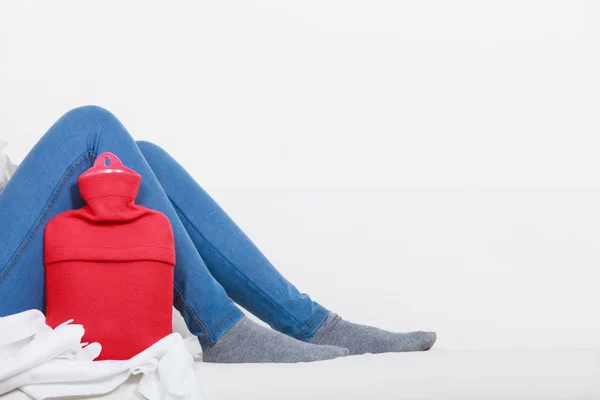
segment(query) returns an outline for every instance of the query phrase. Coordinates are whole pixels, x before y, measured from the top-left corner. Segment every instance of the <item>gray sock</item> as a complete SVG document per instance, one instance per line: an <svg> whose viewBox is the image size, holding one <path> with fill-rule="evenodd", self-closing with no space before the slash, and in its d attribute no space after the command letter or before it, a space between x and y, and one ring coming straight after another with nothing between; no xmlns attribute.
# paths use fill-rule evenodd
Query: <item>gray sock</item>
<svg viewBox="0 0 600 400"><path fill-rule="evenodd" d="M373 327L351 323L342 319L341 317L334 313L330 313L323 323L308 341L310 343L324 345L331 345L349 349L351 355L370 353L403 352L429 350L435 342L437 337L435 332L423 332L395 333L386 331Z"/></svg>
<svg viewBox="0 0 600 400"><path fill-rule="evenodd" d="M258 324L244 316L234 325L212 346L203 352L203 361L213 363L292 363L325 360L346 356L350 352L346 349L333 346L311 344L303 342Z"/></svg>

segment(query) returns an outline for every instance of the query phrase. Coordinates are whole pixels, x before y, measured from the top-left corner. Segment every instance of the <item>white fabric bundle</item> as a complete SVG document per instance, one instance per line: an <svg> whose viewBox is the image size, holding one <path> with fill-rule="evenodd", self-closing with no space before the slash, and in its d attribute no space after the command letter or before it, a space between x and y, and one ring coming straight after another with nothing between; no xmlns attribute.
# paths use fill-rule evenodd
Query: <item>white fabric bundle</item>
<svg viewBox="0 0 600 400"><path fill-rule="evenodd" d="M8 181L12 176L17 166L12 163L6 154L4 154L3 150L7 145L7 141L0 140L0 191L2 191L6 185Z"/></svg>
<svg viewBox="0 0 600 400"><path fill-rule="evenodd" d="M52 397L101 395L110 392L127 380L131 374L143 374L138 387L140 395L149 400L200 400L204 399L193 365L194 357L199 358L197 351L200 347L196 339L195 346L191 340L184 341L179 333L170 334L128 361L93 361L101 352L101 345L97 343L86 344L81 342L85 327L67 321L53 330L45 324L45 317L39 310L31 310L0 319L0 395L18 388L33 398L41 400Z"/></svg>

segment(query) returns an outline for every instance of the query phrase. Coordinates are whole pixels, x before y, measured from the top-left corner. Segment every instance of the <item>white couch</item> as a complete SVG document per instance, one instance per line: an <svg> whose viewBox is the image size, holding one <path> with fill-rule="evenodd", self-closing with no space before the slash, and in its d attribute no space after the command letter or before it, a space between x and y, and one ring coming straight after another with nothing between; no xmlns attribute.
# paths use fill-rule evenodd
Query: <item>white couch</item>
<svg viewBox="0 0 600 400"><path fill-rule="evenodd" d="M542 400L575 399L600 399L600 350L515 350L449 351L435 349L424 353L411 353L355 356L329 361L305 364L219 364L197 363L197 372L208 400L271 399L275 400L290 399L432 399L481 400L538 399ZM106 400L126 400L141 399L136 393L137 378L133 378L112 393L99 398ZM27 400L27 396L20 392L13 392L0 397L1 400Z"/></svg>

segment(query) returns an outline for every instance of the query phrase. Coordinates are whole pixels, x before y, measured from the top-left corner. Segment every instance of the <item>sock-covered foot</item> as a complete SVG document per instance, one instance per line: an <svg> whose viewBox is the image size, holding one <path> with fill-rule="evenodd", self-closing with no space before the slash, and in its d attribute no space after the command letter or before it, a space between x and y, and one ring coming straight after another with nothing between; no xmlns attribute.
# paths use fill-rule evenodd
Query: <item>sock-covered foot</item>
<svg viewBox="0 0 600 400"><path fill-rule="evenodd" d="M421 332L395 333L368 326L356 324L344 320L335 313L330 313L324 322L307 342L315 344L337 346L349 349L351 355L370 353L422 351L429 350L435 342L437 337L435 332Z"/></svg>
<svg viewBox="0 0 600 400"><path fill-rule="evenodd" d="M292 363L326 360L348 355L348 349L333 346L312 344L303 342L258 324L245 316L234 325L212 346L203 352L203 361L213 363Z"/></svg>

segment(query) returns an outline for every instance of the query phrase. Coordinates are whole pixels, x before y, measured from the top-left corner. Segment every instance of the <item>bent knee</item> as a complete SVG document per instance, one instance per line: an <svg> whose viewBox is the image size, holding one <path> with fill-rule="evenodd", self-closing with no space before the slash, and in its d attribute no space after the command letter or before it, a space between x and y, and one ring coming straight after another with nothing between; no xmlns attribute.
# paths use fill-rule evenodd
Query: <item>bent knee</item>
<svg viewBox="0 0 600 400"><path fill-rule="evenodd" d="M65 113L59 120L78 121L101 120L117 120L117 118L109 111L99 106L93 105L88 105L75 108Z"/></svg>
<svg viewBox="0 0 600 400"><path fill-rule="evenodd" d="M151 142L145 141L136 141L137 144L140 150L146 159L151 159L160 156L169 155L164 149L157 145Z"/></svg>
<svg viewBox="0 0 600 400"><path fill-rule="evenodd" d="M75 108L64 114L48 131L42 140L46 141L64 143L79 144L82 150L86 149L94 154L98 152L100 147L100 142L109 143L113 142L116 143L123 142L123 136L129 139L129 135L118 119L110 111L98 106L89 105Z"/></svg>

